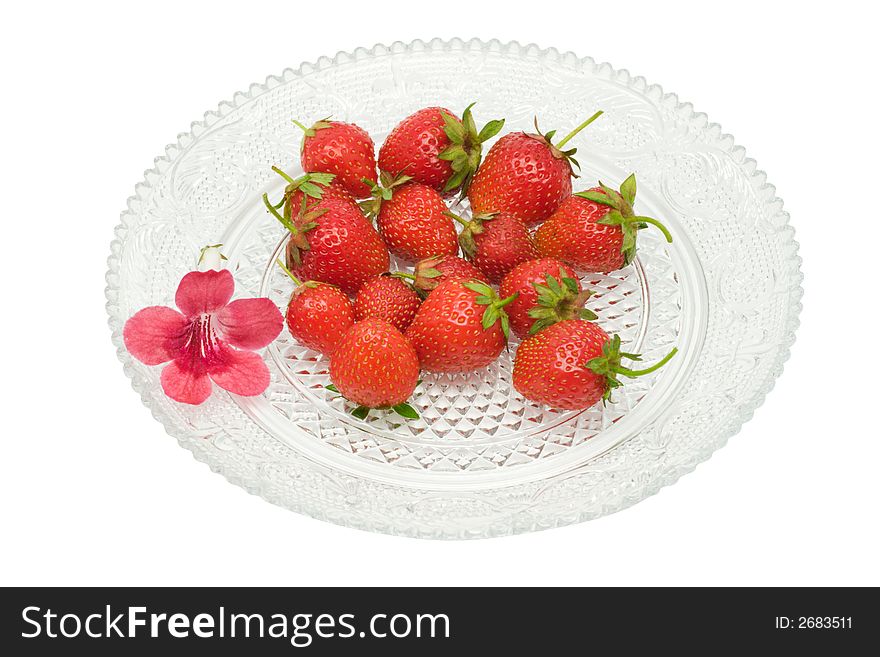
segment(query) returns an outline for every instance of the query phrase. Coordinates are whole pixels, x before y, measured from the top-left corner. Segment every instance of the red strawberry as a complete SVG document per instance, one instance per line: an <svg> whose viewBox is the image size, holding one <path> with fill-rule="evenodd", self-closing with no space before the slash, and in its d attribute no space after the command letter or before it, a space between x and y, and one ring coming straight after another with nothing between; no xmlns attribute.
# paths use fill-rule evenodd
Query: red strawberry
<svg viewBox="0 0 880 657"><path fill-rule="evenodd" d="M354 310L348 297L338 288L332 285L315 281L302 282L279 262L279 263L297 286L291 295L286 312L286 323L291 334L299 343L312 350L331 355L344 335L355 322Z"/></svg>
<svg viewBox="0 0 880 657"><path fill-rule="evenodd" d="M514 297L501 300L487 284L477 281L466 282L447 280L436 287L422 304L406 334L414 345L423 369L433 372L463 372L475 370L486 366L496 359L506 345L508 332L508 319L503 307L513 301Z"/></svg>
<svg viewBox="0 0 880 657"><path fill-rule="evenodd" d="M410 280L417 291L424 296L445 280L456 280L461 281L480 280L485 276L470 263L455 255L426 258L416 263L414 273L396 272L395 276L406 278Z"/></svg>
<svg viewBox="0 0 880 657"><path fill-rule="evenodd" d="M322 199L335 199L344 201L359 209L357 202L353 196L337 181L335 174L319 173L308 173L295 179L277 167L273 166L272 170L279 174L287 183L282 201L274 207L279 210L285 202L294 210L302 210L304 201L308 206Z"/></svg>
<svg viewBox="0 0 880 657"><path fill-rule="evenodd" d="M472 211L476 214L507 211L513 214L529 227L539 224L552 214L571 193L572 163L579 166L573 156L577 149L562 151L562 146L603 113L598 112L554 146L551 141L556 131L541 134L536 125L537 134L519 132L507 134L497 141L489 151L476 174L468 191Z"/></svg>
<svg viewBox="0 0 880 657"><path fill-rule="evenodd" d="M512 330L517 336L524 338L555 323L573 318L596 319L595 314L582 307L592 292L581 290L580 282L573 270L559 261L551 258L541 258L521 263L505 276L499 290L499 296L506 297L518 293L517 298L506 308Z"/></svg>
<svg viewBox="0 0 880 657"><path fill-rule="evenodd" d="M635 215L632 207L636 194L636 179L632 174L623 182L619 192L604 185L569 197L551 217L538 230L535 237L536 243L542 255L556 258L582 270L593 272L607 272L619 269L631 263L636 254L636 239L638 230L650 224L660 229L668 242L673 240L668 230L656 219Z"/></svg>
<svg viewBox="0 0 880 657"><path fill-rule="evenodd" d="M370 408L392 408L405 417L418 417L414 409L405 403L417 386L419 375L419 361L412 344L403 334L390 324L378 318L369 318L354 325L345 335L337 346L330 363L330 377L334 385L330 389L338 392L347 399L359 405L352 413L363 419Z"/></svg>
<svg viewBox="0 0 880 657"><path fill-rule="evenodd" d="M303 170L309 173L331 173L336 175L339 183L356 198L364 198L370 194L370 187L363 179L376 183L377 177L373 141L365 130L353 124L323 119L308 128L298 122L293 122L304 131L301 149L301 162Z"/></svg>
<svg viewBox="0 0 880 657"><path fill-rule="evenodd" d="M322 199L295 216L289 204L285 204L284 215L280 214L264 193L263 200L267 208L290 232L286 253L287 267L303 278L337 285L345 294L354 294L368 280L386 271L390 261L387 249L376 231L359 210L343 200L332 198Z"/></svg>
<svg viewBox="0 0 880 657"><path fill-rule="evenodd" d="M613 389L623 385L617 376L636 377L655 371L671 359L678 350L674 349L658 363L644 370L631 370L621 365L622 358L640 360L638 355L621 352L619 335L610 336L596 324L578 319L571 319L552 325L524 341L518 348L514 364L513 381L515 389L528 399L552 407L568 410L579 410L588 408L601 400L608 400Z"/></svg>
<svg viewBox="0 0 880 657"><path fill-rule="evenodd" d="M510 212L477 215L469 222L452 214L464 227L459 237L462 250L466 256L483 274L492 283L497 284L511 270L520 263L540 257L538 251L526 226Z"/></svg>
<svg viewBox="0 0 880 657"><path fill-rule="evenodd" d="M377 222L378 231L392 253L405 261L412 262L436 255L456 255L458 251L457 235L454 222L446 213L447 208L440 194L431 187L418 183L410 182L400 186L393 186L384 190L391 192L389 199L381 201Z"/></svg>
<svg viewBox="0 0 880 657"><path fill-rule="evenodd" d="M356 295L354 306L355 321L362 321L370 317L378 318L388 322L401 331L405 331L411 323L421 303L421 299L414 289L398 277L391 275L383 275L366 282Z"/></svg>
<svg viewBox="0 0 880 657"><path fill-rule="evenodd" d="M478 132L471 111L473 104L466 108L460 120L448 110L438 107L425 108L404 119L388 136L380 149L378 161L380 170L395 176L406 174L419 183L432 187L438 192L451 193L461 187L466 189L481 160L482 143L499 132L504 124L503 120L492 120Z"/></svg>

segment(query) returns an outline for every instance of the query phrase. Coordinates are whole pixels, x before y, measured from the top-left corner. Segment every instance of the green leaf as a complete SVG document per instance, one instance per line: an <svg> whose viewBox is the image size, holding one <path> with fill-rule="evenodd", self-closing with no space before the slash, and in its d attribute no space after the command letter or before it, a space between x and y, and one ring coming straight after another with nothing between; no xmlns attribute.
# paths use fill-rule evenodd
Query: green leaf
<svg viewBox="0 0 880 657"><path fill-rule="evenodd" d="M529 331L529 335L533 335L539 332L545 328L552 324L552 320L548 318L544 318L534 322Z"/></svg>
<svg viewBox="0 0 880 657"><path fill-rule="evenodd" d="M456 172L448 181L444 187L444 191L451 191L457 188L462 184L469 173L468 169L466 168Z"/></svg>
<svg viewBox="0 0 880 657"><path fill-rule="evenodd" d="M444 126L444 132L449 140L451 144L459 146L464 143L464 137L462 133L447 126Z"/></svg>
<svg viewBox="0 0 880 657"><path fill-rule="evenodd" d="M419 414L412 406L407 403L402 403L392 407L392 410L399 415L405 418L412 419L419 419Z"/></svg>
<svg viewBox="0 0 880 657"><path fill-rule="evenodd" d="M502 312L500 317L500 321L503 334L505 338L509 338L509 318L506 312Z"/></svg>
<svg viewBox="0 0 880 657"><path fill-rule="evenodd" d="M322 198L323 190L317 185L307 181L301 184L299 188L303 193L311 197L319 199Z"/></svg>
<svg viewBox="0 0 880 657"><path fill-rule="evenodd" d="M631 174L621 185L620 189L620 193L628 205L632 206L635 200L637 188L635 174Z"/></svg>
<svg viewBox="0 0 880 657"><path fill-rule="evenodd" d="M359 406L351 411L351 415L359 419L364 420L368 415L370 411L370 408L363 406Z"/></svg>
<svg viewBox="0 0 880 657"><path fill-rule="evenodd" d="M472 135L477 135L477 129L471 110L473 103L463 112L462 118L462 122L466 133Z"/></svg>
<svg viewBox="0 0 880 657"><path fill-rule="evenodd" d="M576 280L566 276L561 279L567 289L572 293L577 294L580 290L578 282Z"/></svg>
<svg viewBox="0 0 880 657"><path fill-rule="evenodd" d="M331 183L335 178L337 174L327 173L311 173L307 174L309 181L325 186Z"/></svg>
<svg viewBox="0 0 880 657"><path fill-rule="evenodd" d="M337 387L333 384L325 385L325 389L335 393L339 393L339 391Z"/></svg>
<svg viewBox="0 0 880 657"><path fill-rule="evenodd" d="M441 112L441 115L444 121L444 131L449 138L453 143L460 144L464 142L466 135L466 128L461 122L452 116L445 112Z"/></svg>
<svg viewBox="0 0 880 657"><path fill-rule="evenodd" d="M536 306L529 309L527 313L529 317L536 319L546 318L547 308L544 308Z"/></svg>
<svg viewBox="0 0 880 657"><path fill-rule="evenodd" d="M420 276L427 278L434 278L442 276L442 272L435 268L429 268L419 272Z"/></svg>
<svg viewBox="0 0 880 657"><path fill-rule="evenodd" d="M468 281L462 283L463 286L470 290L486 296L492 297L495 294L491 287L479 281Z"/></svg>
<svg viewBox="0 0 880 657"><path fill-rule="evenodd" d="M502 313L502 311L494 306L488 306L485 311L482 318L482 326L486 331L493 326L502 314L506 316L506 313Z"/></svg>
<svg viewBox="0 0 880 657"><path fill-rule="evenodd" d="M626 221L621 213L616 210L612 210L596 222L597 223L606 225L619 226L626 224Z"/></svg>
<svg viewBox="0 0 880 657"><path fill-rule="evenodd" d="M481 143L484 142L498 134L504 126L505 120L501 119L499 120L491 120L479 131L478 139Z"/></svg>
<svg viewBox="0 0 880 657"><path fill-rule="evenodd" d="M607 195L600 192L588 190L576 193L575 196L581 197L599 204L608 206L613 208L616 207L614 201L609 197Z"/></svg>

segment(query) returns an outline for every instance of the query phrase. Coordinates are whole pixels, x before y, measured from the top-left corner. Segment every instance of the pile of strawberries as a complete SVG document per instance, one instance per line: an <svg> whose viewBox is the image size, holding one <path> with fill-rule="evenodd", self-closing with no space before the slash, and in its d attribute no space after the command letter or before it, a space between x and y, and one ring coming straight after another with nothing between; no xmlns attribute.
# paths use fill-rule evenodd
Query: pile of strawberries
<svg viewBox="0 0 880 657"><path fill-rule="evenodd" d="M608 272L628 266L635 256L638 230L653 224L671 241L670 233L655 219L635 214L636 179L630 175L617 190L603 184L572 194L576 149L563 150L571 139L603 113L598 112L556 143L554 132L516 132L503 135L482 158L482 144L502 131L504 120L493 120L478 130L470 105L459 117L443 107L427 107L404 119L388 136L376 155L372 138L357 125L325 119L305 128L300 157L304 175L295 179L274 167L287 183L282 199L274 203L264 195L266 207L290 233L283 267L296 285L285 314L289 331L302 345L330 356L331 389L355 404L354 415L365 418L370 409L393 409L404 417L418 417L407 401L419 382L420 371L455 373L485 368L506 349L510 330L523 340L516 353L513 377L514 388L527 399L559 409L583 409L608 398L621 379L653 372L675 354L675 350L649 369L635 370L623 366L622 359L639 360L639 355L622 352L619 336L608 336L584 305L591 292L582 289L577 272ZM468 199L473 216L469 221L449 209ZM391 255L414 269L389 273Z"/></svg>

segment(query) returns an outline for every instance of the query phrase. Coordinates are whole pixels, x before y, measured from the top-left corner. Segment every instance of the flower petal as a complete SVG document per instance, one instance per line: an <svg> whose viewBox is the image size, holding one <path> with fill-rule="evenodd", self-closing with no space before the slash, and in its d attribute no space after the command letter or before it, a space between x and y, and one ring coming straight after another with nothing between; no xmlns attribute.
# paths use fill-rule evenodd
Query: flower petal
<svg viewBox="0 0 880 657"><path fill-rule="evenodd" d="M229 270L224 269L219 271L211 270L202 272L194 271L187 274L182 278L176 292L175 301L177 306L186 316L191 317L204 313L214 313L228 303L234 293L234 280Z"/></svg>
<svg viewBox="0 0 880 657"><path fill-rule="evenodd" d="M161 385L166 395L177 402L196 405L203 403L211 395L212 389L211 381L202 367L193 368L188 366L185 361L173 361L164 368L161 375Z"/></svg>
<svg viewBox="0 0 880 657"><path fill-rule="evenodd" d="M215 316L218 329L227 343L235 347L251 350L265 347L277 337L283 328L284 318L274 302L266 298L249 298L233 301L220 310Z"/></svg>
<svg viewBox="0 0 880 657"><path fill-rule="evenodd" d="M153 306L141 310L127 320L123 330L124 343L130 354L146 365L157 365L174 359L179 354L182 343L185 339L191 323L180 313L172 308L161 306Z"/></svg>
<svg viewBox="0 0 880 657"><path fill-rule="evenodd" d="M253 396L261 394L269 385L270 377L268 368L263 360L258 354L248 351L239 351L224 345L222 352L217 360L209 366L209 375L219 386L232 393L243 396Z"/></svg>

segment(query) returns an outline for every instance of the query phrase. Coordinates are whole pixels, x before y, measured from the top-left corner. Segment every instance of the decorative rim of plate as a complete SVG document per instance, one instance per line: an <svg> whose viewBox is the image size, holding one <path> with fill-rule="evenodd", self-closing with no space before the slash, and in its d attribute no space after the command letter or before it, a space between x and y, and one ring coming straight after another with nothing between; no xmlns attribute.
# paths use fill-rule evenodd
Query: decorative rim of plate
<svg viewBox="0 0 880 657"><path fill-rule="evenodd" d="M263 83L254 83L245 91L235 93L229 101L220 102L215 110L206 111L202 120L191 123L189 132L178 134L176 143L166 145L165 154L154 158L154 166L144 172L144 180L135 186L135 193L129 197L115 229L107 264L105 295L111 338L125 373L144 404L170 435L199 461L234 484L241 485L225 468L209 463L190 447L174 428L170 419L162 415L135 377L130 356L124 346L122 338L123 321L119 319L117 297L120 254L128 232L126 216L136 214L154 180L209 128L242 105L279 86L317 71L367 58L410 52L443 51L474 51L533 57L565 64L606 76L621 85L642 93L651 93L666 102L674 104L676 112L708 136L748 174L755 190L762 195L764 208L773 206L772 214L780 219L778 229L790 231L792 249L789 261L795 265L789 313L775 361L762 385L754 391L751 403L740 408L736 418L708 448L695 452L689 463L674 468L658 479L640 485L639 493L620 495L616 504L603 506L600 512L590 512L554 517L552 523L513 526L504 532L488 526L479 531L421 532L390 525L370 527L360 526L346 518L322 516L306 507L296 509L305 515L360 529L418 537L479 538L521 533L571 524L622 510L670 485L708 459L748 422L773 388L790 355L800 321L803 276L799 248L790 219L767 176L735 141L732 135L723 132L720 124L709 122L707 114L695 111L692 103L680 101L677 94L664 92L660 85L650 84L642 76L633 76L625 69L616 69L606 62L597 63L592 57L580 57L571 51L561 52L555 48L544 48L532 43L523 45L516 41L435 38L428 41L417 39L407 43L397 41L388 46L377 44L370 48L359 47L350 52L340 51L333 57L322 56L316 62L303 62L297 69L285 68L280 75L269 75ZM244 487L247 491L275 504L280 502L250 487Z"/></svg>

